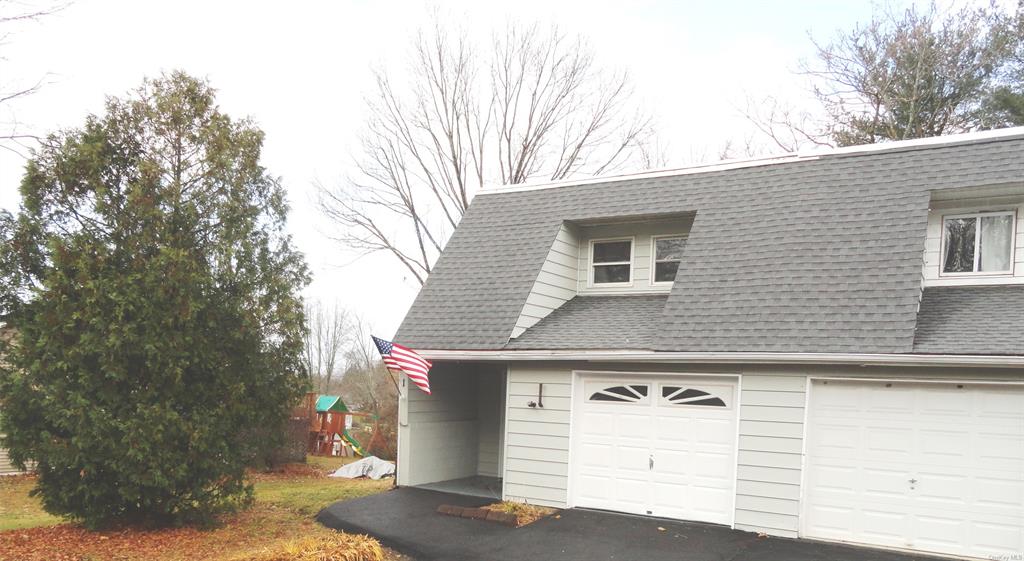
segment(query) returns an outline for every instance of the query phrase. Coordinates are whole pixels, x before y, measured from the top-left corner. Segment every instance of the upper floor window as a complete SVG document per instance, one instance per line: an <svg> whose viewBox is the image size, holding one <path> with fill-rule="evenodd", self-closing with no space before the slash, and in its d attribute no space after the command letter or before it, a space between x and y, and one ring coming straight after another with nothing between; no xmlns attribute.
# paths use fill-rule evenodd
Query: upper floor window
<svg viewBox="0 0 1024 561"><path fill-rule="evenodd" d="M593 241L591 245L591 279L593 285L629 284L632 280L632 239Z"/></svg>
<svg viewBox="0 0 1024 561"><path fill-rule="evenodd" d="M1013 264L1014 211L987 212L947 216L943 217L942 270L943 275L984 274L1012 274Z"/></svg>
<svg viewBox="0 0 1024 561"><path fill-rule="evenodd" d="M656 284L664 284L674 282L685 244L685 238L676 236L653 237L653 273L652 282Z"/></svg>

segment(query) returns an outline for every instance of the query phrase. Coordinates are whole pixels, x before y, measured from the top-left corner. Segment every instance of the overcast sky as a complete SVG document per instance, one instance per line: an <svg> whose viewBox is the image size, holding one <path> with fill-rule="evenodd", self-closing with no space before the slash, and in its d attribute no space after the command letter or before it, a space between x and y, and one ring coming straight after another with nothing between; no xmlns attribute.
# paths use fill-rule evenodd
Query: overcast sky
<svg viewBox="0 0 1024 561"><path fill-rule="evenodd" d="M654 113L661 141L668 146L670 163L677 165L712 156L728 140L743 140L750 128L737 110L749 95L797 96L803 85L793 71L813 53L808 33L822 39L869 17L873 5L867 1L652 1L546 0L426 2L349 1L283 2L184 0L76 0L69 8L42 21L17 26L0 51L0 82L28 84L48 73L46 85L39 93L11 104L0 120L19 119L21 131L39 133L82 124L86 115L101 112L105 95L120 95L165 70L179 69L208 78L217 90L221 109L235 117L251 116L267 134L263 164L284 181L292 207L289 226L315 277L306 295L361 313L380 336L391 337L419 287L388 255L369 256L355 261L323 235L324 227L312 205L313 182L340 183L351 170L355 141L365 116L362 98L372 88L370 68L377 64L396 72L405 67L410 35L427 22L434 8L476 30L502 27L507 19L556 24L589 40L602 65L630 70L639 100ZM0 150L0 207L15 210L23 159ZM894 6L906 6L911 0L891 0Z"/></svg>

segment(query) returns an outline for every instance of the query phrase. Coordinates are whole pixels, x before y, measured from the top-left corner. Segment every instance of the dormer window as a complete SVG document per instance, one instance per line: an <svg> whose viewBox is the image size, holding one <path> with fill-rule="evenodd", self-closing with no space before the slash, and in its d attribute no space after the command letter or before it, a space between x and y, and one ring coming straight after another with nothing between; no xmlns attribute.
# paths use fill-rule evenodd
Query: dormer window
<svg viewBox="0 0 1024 561"><path fill-rule="evenodd" d="M630 237L626 239L591 241L591 281L593 285L629 285L632 281L632 251L633 241Z"/></svg>
<svg viewBox="0 0 1024 561"><path fill-rule="evenodd" d="M653 269L652 284L666 285L674 282L682 256L685 243L685 237L677 236L662 236L653 238Z"/></svg>
<svg viewBox="0 0 1024 561"><path fill-rule="evenodd" d="M942 266L941 270L943 275L953 276L960 275L975 275L1012 274L1013 268L1014 211L985 212L947 216L943 217Z"/></svg>

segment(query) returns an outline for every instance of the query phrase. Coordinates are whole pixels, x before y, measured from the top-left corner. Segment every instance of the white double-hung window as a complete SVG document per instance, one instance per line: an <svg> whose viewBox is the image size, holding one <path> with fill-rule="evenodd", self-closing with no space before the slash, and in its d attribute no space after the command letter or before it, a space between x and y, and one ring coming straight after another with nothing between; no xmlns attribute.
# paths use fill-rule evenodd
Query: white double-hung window
<svg viewBox="0 0 1024 561"><path fill-rule="evenodd" d="M595 240L591 242L591 266L590 279L592 285L629 285L632 281L632 251L633 241L630 237L626 239L606 240Z"/></svg>
<svg viewBox="0 0 1024 561"><path fill-rule="evenodd" d="M947 276L1009 274L1013 273L1013 243L1015 231L1015 214L1012 210L998 212L982 212L944 216L943 221L941 274Z"/></svg>

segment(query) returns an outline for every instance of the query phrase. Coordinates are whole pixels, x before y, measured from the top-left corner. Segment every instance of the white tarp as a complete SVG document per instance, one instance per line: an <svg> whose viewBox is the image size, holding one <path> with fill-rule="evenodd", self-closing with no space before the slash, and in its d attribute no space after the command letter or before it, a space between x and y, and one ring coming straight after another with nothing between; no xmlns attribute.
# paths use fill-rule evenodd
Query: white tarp
<svg viewBox="0 0 1024 561"><path fill-rule="evenodd" d="M332 477L355 478L364 477L376 480L384 477L395 475L395 465L391 462L385 461L380 459L375 456L370 456L341 467L329 476Z"/></svg>

